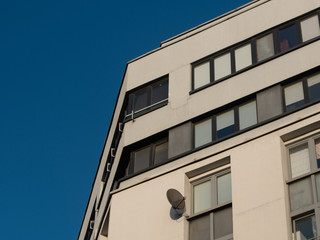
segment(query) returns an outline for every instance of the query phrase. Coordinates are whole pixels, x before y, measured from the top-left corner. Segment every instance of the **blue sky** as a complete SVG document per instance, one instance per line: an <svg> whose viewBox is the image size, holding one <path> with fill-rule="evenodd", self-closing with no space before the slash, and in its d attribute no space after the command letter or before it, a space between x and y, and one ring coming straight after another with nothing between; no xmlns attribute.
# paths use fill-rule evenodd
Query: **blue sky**
<svg viewBox="0 0 320 240"><path fill-rule="evenodd" d="M13 0L0 2L0 177L0 221L1 239L19 240L23 239L60 240L77 238L107 132L110 120L127 61L137 57L159 46L160 42L198 25L248 2L248 0L197 1L183 0L145 1L85 0L24 0Z"/></svg>

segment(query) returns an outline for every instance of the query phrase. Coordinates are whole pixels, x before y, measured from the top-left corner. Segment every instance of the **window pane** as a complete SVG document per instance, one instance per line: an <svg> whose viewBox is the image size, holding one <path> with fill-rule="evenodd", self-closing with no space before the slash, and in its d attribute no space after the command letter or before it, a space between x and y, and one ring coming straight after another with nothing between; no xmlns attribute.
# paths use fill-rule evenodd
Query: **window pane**
<svg viewBox="0 0 320 240"><path fill-rule="evenodd" d="M210 214L203 216L190 221L189 228L190 240L210 240Z"/></svg>
<svg viewBox="0 0 320 240"><path fill-rule="evenodd" d="M231 74L231 64L230 53L228 53L214 59L214 72L215 80L217 80L230 74Z"/></svg>
<svg viewBox="0 0 320 240"><path fill-rule="evenodd" d="M292 211L308 206L313 203L312 198L312 188L310 178L307 178L300 180L289 185L289 189L290 201L291 211Z"/></svg>
<svg viewBox="0 0 320 240"><path fill-rule="evenodd" d="M154 164L160 163L166 161L168 158L168 142L165 142L155 146L155 151Z"/></svg>
<svg viewBox="0 0 320 240"><path fill-rule="evenodd" d="M137 111L148 106L148 97L147 90L143 90L143 91L136 93L134 97L134 111Z"/></svg>
<svg viewBox="0 0 320 240"><path fill-rule="evenodd" d="M260 61L265 59L274 55L274 49L273 34L271 33L261 38L256 40L257 56L257 60Z"/></svg>
<svg viewBox="0 0 320 240"><path fill-rule="evenodd" d="M307 79L308 89L309 93L310 101L314 101L320 99L320 74L318 74L316 75L311 77Z"/></svg>
<svg viewBox="0 0 320 240"><path fill-rule="evenodd" d="M302 82L298 82L298 83L285 87L284 91L285 95L285 99L286 109L289 110L293 109L300 106L304 104L304 98L303 87Z"/></svg>
<svg viewBox="0 0 320 240"><path fill-rule="evenodd" d="M251 46L250 42L249 44L243 46L235 50L235 55L236 71L240 70L246 67L251 65L252 63Z"/></svg>
<svg viewBox="0 0 320 240"><path fill-rule="evenodd" d="M230 134L234 132L235 131L234 120L234 111L232 110L229 111L219 115L217 115L217 138L221 138Z"/></svg>
<svg viewBox="0 0 320 240"><path fill-rule="evenodd" d="M239 112L240 130L241 130L253 125L257 124L257 114L256 105L256 101L252 101L239 107Z"/></svg>
<svg viewBox="0 0 320 240"><path fill-rule="evenodd" d="M317 163L317 167L320 168L320 138L318 139L316 139L315 142L316 155Z"/></svg>
<svg viewBox="0 0 320 240"><path fill-rule="evenodd" d="M232 209L231 207L216 211L218 212L214 212L214 239L217 239L221 237L229 235L233 233L232 213Z"/></svg>
<svg viewBox="0 0 320 240"><path fill-rule="evenodd" d="M193 189L193 212L195 213L203 211L212 207L211 204L211 182L210 180L194 186Z"/></svg>
<svg viewBox="0 0 320 240"><path fill-rule="evenodd" d="M195 67L194 68L194 89L196 89L209 83L210 83L210 62L206 62L202 64Z"/></svg>
<svg viewBox="0 0 320 240"><path fill-rule="evenodd" d="M199 123L196 123L194 128L195 132L195 147L197 147L203 145L212 141L212 122L211 117L210 119L203 121Z"/></svg>
<svg viewBox="0 0 320 240"><path fill-rule="evenodd" d="M152 87L152 91L151 104L153 104L161 101L168 98L168 81L166 81L158 83Z"/></svg>
<svg viewBox="0 0 320 240"><path fill-rule="evenodd" d="M310 172L310 164L309 155L308 144L304 144L290 150L290 158L291 170L292 178L294 178L303 174Z"/></svg>
<svg viewBox="0 0 320 240"><path fill-rule="evenodd" d="M301 21L301 26L302 38L303 42L306 41L307 41L320 35L320 31L318 15L315 15L313 16Z"/></svg>
<svg viewBox="0 0 320 240"><path fill-rule="evenodd" d="M291 26L283 29L282 28L279 32L280 44L280 48L281 52L284 51L285 51L297 45L298 43L296 28L295 24Z"/></svg>
<svg viewBox="0 0 320 240"><path fill-rule="evenodd" d="M302 240L313 239L317 236L316 224L316 220L314 215L310 216L308 216L302 219L296 220L295 223L296 235L296 239Z"/></svg>
<svg viewBox="0 0 320 240"><path fill-rule="evenodd" d="M231 185L231 174L229 173L222 176L219 176L217 179L217 190L218 188L217 195L218 200L217 198L218 205L228 202L229 202L232 200Z"/></svg>
<svg viewBox="0 0 320 240"><path fill-rule="evenodd" d="M139 171L145 169L149 167L150 153L151 148L149 147L148 147L141 150L135 152L134 155L134 172L138 172Z"/></svg>
<svg viewBox="0 0 320 240"><path fill-rule="evenodd" d="M320 174L317 174L315 178L316 178L316 183L317 197L318 202L320 202Z"/></svg>

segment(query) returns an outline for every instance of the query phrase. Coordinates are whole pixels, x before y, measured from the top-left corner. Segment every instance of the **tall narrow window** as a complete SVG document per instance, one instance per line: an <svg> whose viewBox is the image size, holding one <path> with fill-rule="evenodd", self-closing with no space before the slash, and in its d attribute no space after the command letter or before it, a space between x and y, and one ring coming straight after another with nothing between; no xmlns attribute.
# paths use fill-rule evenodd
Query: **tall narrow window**
<svg viewBox="0 0 320 240"><path fill-rule="evenodd" d="M206 62L194 67L194 89L196 89L209 83L210 83L210 62L208 61Z"/></svg>
<svg viewBox="0 0 320 240"><path fill-rule="evenodd" d="M302 37L302 41L304 42L319 36L320 34L319 19L317 14L306 19L301 21L301 27Z"/></svg>
<svg viewBox="0 0 320 240"><path fill-rule="evenodd" d="M235 131L234 114L234 110L230 110L226 112L219 115L218 114L216 118L217 126L217 138L221 138L226 136L234 132Z"/></svg>
<svg viewBox="0 0 320 240"><path fill-rule="evenodd" d="M274 52L274 47L273 34L271 33L267 35L256 40L257 58L258 62L270 57L274 55L275 51Z"/></svg>
<svg viewBox="0 0 320 240"><path fill-rule="evenodd" d="M227 53L214 59L214 72L215 80L222 78L231 74L231 57L230 53Z"/></svg>
<svg viewBox="0 0 320 240"><path fill-rule="evenodd" d="M320 99L320 74L317 74L317 75L310 77L307 80L308 89L310 101L314 101Z"/></svg>
<svg viewBox="0 0 320 240"><path fill-rule="evenodd" d="M195 147L198 147L203 145L212 141L212 122L211 118L208 119L203 121L195 124L194 128L195 140Z"/></svg>
<svg viewBox="0 0 320 240"><path fill-rule="evenodd" d="M168 158L168 141L161 143L155 145L154 156L154 164L158 164L167 160Z"/></svg>
<svg viewBox="0 0 320 240"><path fill-rule="evenodd" d="M317 167L320 168L320 138L319 138L315 140L315 149L316 153Z"/></svg>
<svg viewBox="0 0 320 240"><path fill-rule="evenodd" d="M252 58L251 49L251 45L250 43L236 49L235 52L235 61L236 71L238 71L242 69L251 65L252 65Z"/></svg>
<svg viewBox="0 0 320 240"><path fill-rule="evenodd" d="M239 120L240 130L244 129L253 125L257 124L257 116L256 101L252 101L250 102L239 106Z"/></svg>
<svg viewBox="0 0 320 240"><path fill-rule="evenodd" d="M304 104L304 98L303 87L302 82L299 82L286 87L285 87L284 91L285 95L285 99L286 109L289 110L296 108Z"/></svg>
<svg viewBox="0 0 320 240"><path fill-rule="evenodd" d="M148 106L148 94L147 90L143 89L142 91L138 92L135 94L134 103L134 107L135 111L138 111Z"/></svg>
<svg viewBox="0 0 320 240"><path fill-rule="evenodd" d="M219 172L196 182L192 184L192 195L193 209L191 218L189 218L189 240L205 240L232 239L233 235L232 213L231 181L231 176L230 169L222 172Z"/></svg>
<svg viewBox="0 0 320 240"><path fill-rule="evenodd" d="M290 211L290 215L292 218L292 229L295 240L304 239L318 239L318 234L320 231L320 226L318 220L320 216L319 207L320 209L320 174L318 170L318 164L317 147L319 136L313 136L303 140L299 146L288 147L289 167L291 164L291 171L292 173L287 182L289 191Z"/></svg>
<svg viewBox="0 0 320 240"><path fill-rule="evenodd" d="M291 48L296 46L297 44L298 46L298 41L296 27L295 25L291 25L291 26L284 28L279 31L280 47L281 52L288 50Z"/></svg>

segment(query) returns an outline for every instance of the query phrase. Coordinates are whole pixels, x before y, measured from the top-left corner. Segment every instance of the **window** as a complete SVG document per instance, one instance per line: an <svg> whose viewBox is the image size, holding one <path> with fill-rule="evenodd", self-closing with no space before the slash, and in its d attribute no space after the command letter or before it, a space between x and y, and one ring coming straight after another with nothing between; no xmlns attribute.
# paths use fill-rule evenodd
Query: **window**
<svg viewBox="0 0 320 240"><path fill-rule="evenodd" d="M217 115L216 119L217 125L217 137L218 139L226 136L229 135L235 131L235 125L234 114L234 110L230 110L226 112L218 115Z"/></svg>
<svg viewBox="0 0 320 240"><path fill-rule="evenodd" d="M168 160L168 139L164 139L157 142L153 143L149 145L131 152L131 157L130 155L131 160L128 165L127 172L126 174L129 175L136 173L141 172L144 170L148 169L153 166L160 164Z"/></svg>
<svg viewBox="0 0 320 240"><path fill-rule="evenodd" d="M212 119L210 118L195 124L194 128L195 136L195 147L197 147L203 145L212 141Z"/></svg>
<svg viewBox="0 0 320 240"><path fill-rule="evenodd" d="M292 84L285 85L284 88L284 93L285 107L286 111L295 109L307 103L316 101L320 99L320 74L318 73L310 76L307 76L304 78Z"/></svg>
<svg viewBox="0 0 320 240"><path fill-rule="evenodd" d="M318 15L314 15L310 17L309 17L306 19L302 20L300 24L301 24L302 40L304 42L319 36L320 34L319 20Z"/></svg>
<svg viewBox="0 0 320 240"><path fill-rule="evenodd" d="M235 52L235 63L236 71L238 71L242 69L251 65L252 63L251 45L252 44L247 44L241 47L236 49Z"/></svg>
<svg viewBox="0 0 320 240"><path fill-rule="evenodd" d="M263 33L246 40L245 42L238 43L211 55L197 62L192 64L193 72L193 87L192 91L204 86L208 86L219 80L222 80L243 70L254 66L261 62L278 56L288 51L304 44L310 41L318 39L320 36L319 9L317 12L310 15L301 17L292 21L273 28Z"/></svg>
<svg viewBox="0 0 320 240"><path fill-rule="evenodd" d="M267 35L256 40L256 47L257 51L256 53L258 62L268 58L274 55L275 54L274 47L273 34L271 33Z"/></svg>
<svg viewBox="0 0 320 240"><path fill-rule="evenodd" d="M189 240L199 240L206 239L210 240L223 239L232 239L233 235L232 214L232 208L231 204L232 200L231 187L231 175L230 170L225 170L192 183L192 215L189 219Z"/></svg>
<svg viewBox="0 0 320 240"><path fill-rule="evenodd" d="M320 173L318 160L320 153L319 145L320 139L320 135L316 136L310 137L304 140L289 146L287 151L288 155L289 175L288 187L290 208L290 215L292 219L292 230L295 237L294 239L317 239L320 228L320 223L315 220L320 217L320 200L319 196L320 192Z"/></svg>
<svg viewBox="0 0 320 240"><path fill-rule="evenodd" d="M252 100L250 101L222 112L218 112L211 117L205 119L194 123L194 147L196 148L204 145L211 142L228 136L240 130L242 130L257 124L257 113L256 100Z"/></svg>
<svg viewBox="0 0 320 240"><path fill-rule="evenodd" d="M280 30L279 31L280 49L281 52L288 50L298 45L298 37L296 27L296 25L291 25L291 26L284 28Z"/></svg>
<svg viewBox="0 0 320 240"><path fill-rule="evenodd" d="M230 53L227 53L214 59L214 79L217 80L231 74L231 60Z"/></svg>
<svg viewBox="0 0 320 240"><path fill-rule="evenodd" d="M168 100L168 77L164 77L152 84L129 94L125 120L129 120L142 115L148 112L158 108L167 104Z"/></svg>
<svg viewBox="0 0 320 240"><path fill-rule="evenodd" d="M194 87L195 89L210 83L210 62L208 61L199 65L194 68Z"/></svg>

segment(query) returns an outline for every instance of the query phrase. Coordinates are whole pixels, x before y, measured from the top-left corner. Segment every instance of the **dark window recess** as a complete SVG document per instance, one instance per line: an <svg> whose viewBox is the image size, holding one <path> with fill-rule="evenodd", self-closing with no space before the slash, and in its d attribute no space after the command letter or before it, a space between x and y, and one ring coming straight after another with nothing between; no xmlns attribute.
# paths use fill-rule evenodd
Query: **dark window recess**
<svg viewBox="0 0 320 240"><path fill-rule="evenodd" d="M131 152L130 156L130 160L126 169L126 171L125 175L129 175L137 173L147 169L151 167L162 163L168 160L168 142L167 138L162 140L158 141L147 146Z"/></svg>
<svg viewBox="0 0 320 240"><path fill-rule="evenodd" d="M291 84L284 85L283 90L284 88L284 96L285 110L288 111L296 109L302 106L307 103L316 101L320 99L320 73L317 73L317 74L305 77Z"/></svg>
<svg viewBox="0 0 320 240"><path fill-rule="evenodd" d="M283 24L258 35L213 54L192 64L192 90L201 89L211 85L215 82L223 80L228 78L236 73L253 67L259 63L274 58L287 51L296 47L302 46L310 40L314 40L319 39L320 35L319 18L319 10L306 16L301 17L290 22Z"/></svg>
<svg viewBox="0 0 320 240"><path fill-rule="evenodd" d="M125 117L125 120L129 120L144 114L157 108L167 104L168 94L168 77L164 77L158 81L143 88L133 92L129 94Z"/></svg>

